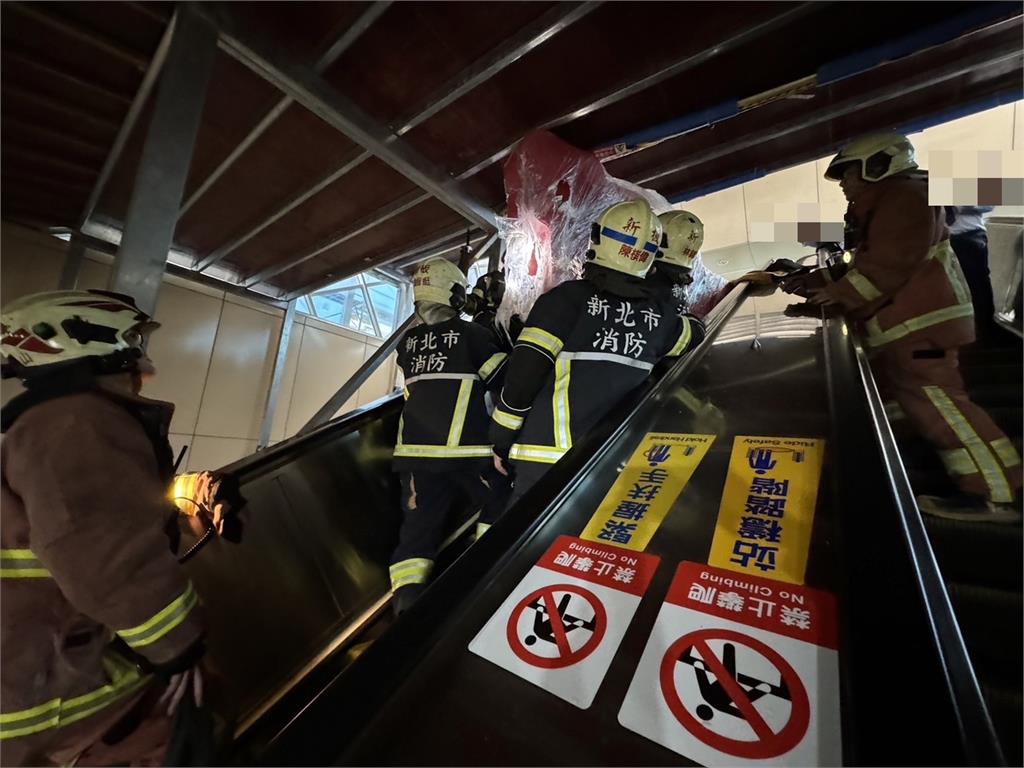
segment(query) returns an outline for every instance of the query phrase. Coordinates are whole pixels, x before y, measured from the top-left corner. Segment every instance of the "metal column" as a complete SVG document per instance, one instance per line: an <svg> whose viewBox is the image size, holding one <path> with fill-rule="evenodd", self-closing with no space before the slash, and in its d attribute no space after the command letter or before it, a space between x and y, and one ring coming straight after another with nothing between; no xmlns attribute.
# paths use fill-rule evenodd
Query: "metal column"
<svg viewBox="0 0 1024 768"><path fill-rule="evenodd" d="M173 236L204 103L206 89L217 49L217 32L187 4L180 9L177 24L160 80L155 106L138 169L124 227L124 233L109 281L109 288L134 296L141 309L153 314Z"/></svg>
<svg viewBox="0 0 1024 768"><path fill-rule="evenodd" d="M274 419L288 354L297 308L297 299L293 299L288 303L278 341L271 381L266 400L259 438L257 445L257 451L264 449L270 444Z"/></svg>

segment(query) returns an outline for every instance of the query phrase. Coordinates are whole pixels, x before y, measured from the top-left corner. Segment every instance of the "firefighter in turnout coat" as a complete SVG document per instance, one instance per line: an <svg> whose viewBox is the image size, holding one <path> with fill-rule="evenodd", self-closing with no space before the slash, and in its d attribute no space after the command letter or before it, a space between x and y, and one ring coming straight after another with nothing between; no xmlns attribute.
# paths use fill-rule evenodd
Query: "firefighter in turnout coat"
<svg viewBox="0 0 1024 768"><path fill-rule="evenodd" d="M482 534L503 510L509 483L492 468L485 391L499 385L507 356L494 332L487 326L462 319L459 312L466 304L467 280L457 266L439 256L420 265L414 276L414 297L417 314L423 322L407 332L398 345L398 362L405 379L405 402L392 467L400 473L403 519L398 546L392 556L390 575L398 612L405 610L417 598L428 581L445 531L446 516L460 489L481 509L476 535Z"/></svg>
<svg viewBox="0 0 1024 768"><path fill-rule="evenodd" d="M175 557L178 512L169 498L174 459L167 438L173 405L138 396L142 375L154 372L146 352L146 339L156 324L125 295L96 291L61 291L24 297L3 309L1 346L5 374L20 377L27 390L3 407L2 517L0 561L0 609L2 613L2 684L0 688L0 754L3 764L161 765L172 734L172 713L187 694L199 705L202 680L198 665L205 649L198 595Z"/></svg>
<svg viewBox="0 0 1024 768"><path fill-rule="evenodd" d="M592 245L582 279L563 282L537 300L514 347L501 395L492 416L491 433L497 468L506 472L509 461L514 471L513 502L519 498L624 396L644 381L660 358L683 354L703 340L704 328L697 319L677 316L674 305L667 304L644 278L659 253L662 234L658 219L644 200L613 204L592 227Z"/></svg>
<svg viewBox="0 0 1024 768"><path fill-rule="evenodd" d="M826 178L839 182L849 202L847 247L854 251L852 264L838 280L825 270L817 270L794 288L816 303L839 309L861 325L882 388L890 394L919 433L932 444L962 494L955 497L920 496L917 501L923 512L949 518L1013 523L1020 520L1019 502L1015 500L1021 486L1021 459L1015 447L984 410L970 400L958 367L959 348L976 340L970 291L950 243L943 208L929 206L927 174L917 170L913 147L904 135L890 133L862 137L839 152L827 168Z"/></svg>

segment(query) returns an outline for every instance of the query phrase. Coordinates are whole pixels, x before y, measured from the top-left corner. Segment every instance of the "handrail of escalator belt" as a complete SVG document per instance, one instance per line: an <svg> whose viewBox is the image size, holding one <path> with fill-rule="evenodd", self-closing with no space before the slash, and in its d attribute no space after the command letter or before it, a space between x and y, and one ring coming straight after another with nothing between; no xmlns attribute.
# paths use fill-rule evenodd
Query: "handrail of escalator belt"
<svg viewBox="0 0 1024 768"><path fill-rule="evenodd" d="M572 493L628 427L630 421L645 404L672 386L693 369L712 345L717 332L739 306L748 290L746 283L734 287L705 317L706 337L700 346L676 362L656 381L650 381L613 410L588 436L575 444L559 463L494 524L484 537L460 557L457 563L442 573L414 606L402 616L402 620L371 645L356 663L343 670L277 732L270 737L269 744L276 744L293 728L301 735L305 730L303 713L332 698L334 686L345 680L344 689L369 690L387 691L400 684L406 667L433 645L444 623L438 621L439 612L460 603L473 593L485 594L489 586L480 580L487 574L501 571L512 556L539 533L566 497ZM358 733L355 715L344 720ZM370 712L360 712L358 717L369 716Z"/></svg>
<svg viewBox="0 0 1024 768"><path fill-rule="evenodd" d="M900 516L900 522L908 552L950 693L966 756L970 765L1006 765L997 737L919 509L864 349L857 336L844 327L843 332L849 339L893 497ZM841 319L825 321L831 323L846 323Z"/></svg>

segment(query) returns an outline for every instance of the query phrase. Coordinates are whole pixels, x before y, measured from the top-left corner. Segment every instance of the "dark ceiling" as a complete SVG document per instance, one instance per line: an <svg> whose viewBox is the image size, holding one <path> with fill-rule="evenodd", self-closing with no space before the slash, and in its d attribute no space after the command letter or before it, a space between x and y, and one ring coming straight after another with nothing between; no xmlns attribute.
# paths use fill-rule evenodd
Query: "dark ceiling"
<svg viewBox="0 0 1024 768"><path fill-rule="evenodd" d="M946 2L916 3L531 2L239 3L200 6L222 32L174 239L175 247L193 256L193 268L231 276L242 284L282 298L380 264L400 265L445 247L455 248L471 227L481 240L487 227L421 187L387 153L397 148L465 199L497 213L505 204L500 161L521 136L543 126L580 148L628 147L631 153L607 161L609 172L677 198L825 154L843 141L867 130L904 124L969 105L1021 97L1021 3ZM38 227L120 226L126 213L154 98L137 95L177 7L169 3L98 2L2 4L2 216ZM337 94L382 130L368 150L298 100L293 102L238 50L246 46L303 71L322 94ZM107 175L101 173L127 115L139 113ZM650 31L646 44L635 29Z"/></svg>

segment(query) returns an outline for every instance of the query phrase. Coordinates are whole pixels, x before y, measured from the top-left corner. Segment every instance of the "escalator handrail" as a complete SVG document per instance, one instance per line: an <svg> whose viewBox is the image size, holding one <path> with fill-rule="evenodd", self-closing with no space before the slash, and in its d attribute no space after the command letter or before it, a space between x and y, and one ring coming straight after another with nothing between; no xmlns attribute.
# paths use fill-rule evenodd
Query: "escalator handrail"
<svg viewBox="0 0 1024 768"><path fill-rule="evenodd" d="M606 415L605 421L572 447L558 464L558 470L549 472L491 527L486 536L466 551L453 566L441 574L413 607L354 663L335 676L296 714L287 718L280 729L273 725L268 744L278 744L290 728L297 725L301 734L306 726L301 723L308 712L323 705L341 685L361 692L360 717L370 717L369 690L390 691L404 679L403 667L409 667L432 647L442 630L438 618L439 612L460 604L465 609L466 600L489 592L486 576L502 570L516 553L539 533L563 503L616 443L636 414L654 398L674 385L696 366L713 344L718 330L739 307L750 286L743 282L730 290L705 317L706 337L698 347L674 363L657 381L650 381ZM617 425L609 432L602 425L610 423ZM394 654L401 654L404 663L397 663Z"/></svg>
<svg viewBox="0 0 1024 768"><path fill-rule="evenodd" d="M1001 748L957 619L893 433L863 345L842 319L829 319L825 323L842 323L843 336L848 337L860 379L893 500L898 512L900 525L916 582L916 588L922 599L930 630L952 700L952 708L956 717L965 754L970 765L1006 765Z"/></svg>
<svg viewBox="0 0 1024 768"><path fill-rule="evenodd" d="M247 478L259 472L285 462L307 448L358 430L369 423L380 420L388 410L401 410L402 397L400 392L395 391L376 400L336 418L306 434L293 436L263 450L244 457L219 469L218 473L231 475L241 478Z"/></svg>

